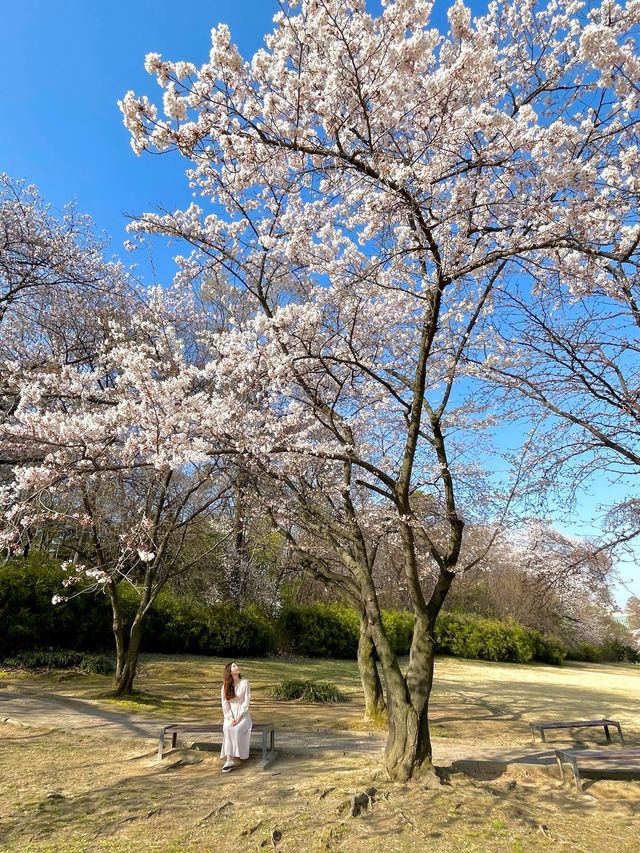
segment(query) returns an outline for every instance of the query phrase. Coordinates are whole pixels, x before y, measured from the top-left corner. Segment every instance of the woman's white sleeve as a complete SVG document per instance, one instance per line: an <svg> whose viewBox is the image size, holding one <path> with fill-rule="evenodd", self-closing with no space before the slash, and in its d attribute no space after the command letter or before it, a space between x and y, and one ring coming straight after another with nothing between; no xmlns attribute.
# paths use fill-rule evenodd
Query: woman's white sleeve
<svg viewBox="0 0 640 853"><path fill-rule="evenodd" d="M249 708L250 704L251 694L249 682L250 681L246 680L244 688L244 694L243 699L241 705L241 713L243 714L247 712Z"/></svg>
<svg viewBox="0 0 640 853"><path fill-rule="evenodd" d="M231 708L230 703L224 696L224 684L221 690L221 701L223 716L226 721L233 721L233 716Z"/></svg>

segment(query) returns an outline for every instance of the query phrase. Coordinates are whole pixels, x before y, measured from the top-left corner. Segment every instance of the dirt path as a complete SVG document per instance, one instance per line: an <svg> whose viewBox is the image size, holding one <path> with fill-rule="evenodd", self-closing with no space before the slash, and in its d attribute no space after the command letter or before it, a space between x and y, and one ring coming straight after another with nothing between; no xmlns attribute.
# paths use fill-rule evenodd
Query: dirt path
<svg viewBox="0 0 640 853"><path fill-rule="evenodd" d="M103 707L99 703L61 694L46 694L35 689L6 685L0 691L0 721L31 727L92 735L108 739L132 739L157 742L160 732L168 721L157 716ZM445 766L455 765L459 769L504 769L504 765L515 764L539 769L555 764L553 750L527 745L505 746L481 744L476 741L435 737L433 741L434 759L437 764ZM382 733L359 734L341 731L288 731L276 728L276 749L290 753L307 752L340 752L344 754L357 752L380 756L384 749L385 738ZM215 736L200 735L197 743L215 742Z"/></svg>

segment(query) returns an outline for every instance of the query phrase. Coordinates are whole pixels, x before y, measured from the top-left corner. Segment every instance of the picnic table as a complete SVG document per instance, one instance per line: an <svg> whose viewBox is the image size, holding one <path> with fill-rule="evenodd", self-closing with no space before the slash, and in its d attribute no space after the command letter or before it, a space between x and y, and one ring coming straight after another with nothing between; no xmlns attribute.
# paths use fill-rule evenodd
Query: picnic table
<svg viewBox="0 0 640 853"><path fill-rule="evenodd" d="M223 724L180 723L168 725L163 728L159 738L158 749L158 759L162 759L164 751L165 736L171 735L171 745L173 749L176 745L178 734L189 733L223 733ZM263 768L275 758L274 739L274 727L273 723L254 724L252 724L251 735L262 734L262 763Z"/></svg>
<svg viewBox="0 0 640 853"><path fill-rule="evenodd" d="M609 719L597 719L599 720L562 721L540 722L531 722L529 725L531 730L532 742L535 742L535 732L539 731L542 742L546 742L545 731L553 729L583 728L588 727L603 727L607 742L611 742L611 738L609 728L614 727L617 729L621 745L625 744L619 722Z"/></svg>
<svg viewBox="0 0 640 853"><path fill-rule="evenodd" d="M614 748L603 750L555 750L556 758L560 772L560 777L564 782L564 770L563 766L566 762L572 766L577 788L580 793L584 793L581 777L581 764L583 769L600 769L593 764L605 767L608 772L628 772L636 769L630 766L640 760L640 749L620 749ZM587 768L588 763L592 766Z"/></svg>

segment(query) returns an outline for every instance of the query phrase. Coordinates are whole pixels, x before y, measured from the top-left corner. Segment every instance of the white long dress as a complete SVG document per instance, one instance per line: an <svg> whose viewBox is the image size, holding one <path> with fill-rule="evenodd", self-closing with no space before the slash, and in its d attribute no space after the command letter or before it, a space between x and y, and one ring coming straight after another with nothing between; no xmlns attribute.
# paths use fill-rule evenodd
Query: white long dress
<svg viewBox="0 0 640 853"><path fill-rule="evenodd" d="M251 695L249 681L242 678L235 688L235 697L228 701L224 695L224 685L221 690L221 702L224 719L223 726L223 741L221 751L221 757L230 756L245 759L249 757L252 722L249 712L249 708ZM238 719L241 721L234 726L233 721Z"/></svg>

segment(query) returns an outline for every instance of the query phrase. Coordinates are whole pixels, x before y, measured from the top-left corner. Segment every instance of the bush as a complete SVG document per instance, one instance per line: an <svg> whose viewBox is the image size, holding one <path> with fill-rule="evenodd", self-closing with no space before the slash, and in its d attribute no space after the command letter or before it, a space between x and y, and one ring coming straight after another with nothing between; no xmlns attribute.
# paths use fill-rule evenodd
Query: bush
<svg viewBox="0 0 640 853"><path fill-rule="evenodd" d="M354 610L341 604L316 604L294 605L282 609L277 622L280 650L293 654L311 657L355 659L357 655L359 632L359 618Z"/></svg>
<svg viewBox="0 0 640 853"><path fill-rule="evenodd" d="M396 655L403 656L409 654L412 638L414 626L414 619L413 615L406 611L383 611L382 616L382 620L385 631Z"/></svg>
<svg viewBox="0 0 640 853"><path fill-rule="evenodd" d="M231 605L209 605L190 598L180 597L164 591L158 597L145 623L142 648L146 651L169 653L187 653L229 656L258 656L267 654L275 649L275 631L269 619L259 610L251 607L241 610Z"/></svg>
<svg viewBox="0 0 640 853"><path fill-rule="evenodd" d="M508 662L527 663L534 659L539 648L540 635L514 622L501 622L497 620L453 613L441 613L436 623L437 652L460 657Z"/></svg>
<svg viewBox="0 0 640 853"><path fill-rule="evenodd" d="M337 703L347 701L347 697L334 685L327 681L317 682L306 680L294 680L285 681L270 690L270 696L275 699L282 700L297 700L307 702Z"/></svg>
<svg viewBox="0 0 640 853"><path fill-rule="evenodd" d="M356 659L357 655L360 627L359 618L355 610L347 605L338 603L328 604L315 603L291 605L282 609L277 621L277 629L280 649L287 653L310 657ZM383 611L382 616L383 625L396 655L407 655L410 649L414 620L412 615L405 611Z"/></svg>
<svg viewBox="0 0 640 853"><path fill-rule="evenodd" d="M36 649L20 652L11 657L5 658L3 662L6 666L27 669L76 669L86 672L97 674L111 674L116 670L112 659L105 655L97 654L86 654L74 650L48 648L50 649Z"/></svg>
<svg viewBox="0 0 640 853"><path fill-rule="evenodd" d="M80 668L85 671L95 674L110 675L115 672L115 664L112 658L105 654L85 654L82 662Z"/></svg>
<svg viewBox="0 0 640 853"><path fill-rule="evenodd" d="M13 559L0 568L0 624L4 627L0 637L0 657L26 651L62 647L78 651L96 651L113 647L112 615L109 601L105 595L91 593L76 595L65 602L53 606L51 600L54 595L64 592L63 580L66 576L56 561L38 552L31 552L28 559ZM239 656L267 654L275 649L275 631L271 620L254 607L241 611L230 605L210 605L163 591L146 617L143 631L142 650L148 652L212 654ZM129 583L122 583L119 588L122 612L126 631L133 620L139 601L138 593ZM77 584L74 593L82 587Z"/></svg>
<svg viewBox="0 0 640 853"><path fill-rule="evenodd" d="M608 662L621 662L636 663L640 662L640 652L634 647L624 643L619 640L608 640L600 648L600 660Z"/></svg>
<svg viewBox="0 0 640 853"><path fill-rule="evenodd" d="M596 662L600 660L600 649L594 645L589 643L580 643L577 647L570 649L567 656L572 660L587 662Z"/></svg>
<svg viewBox="0 0 640 853"><path fill-rule="evenodd" d="M543 635L538 635L535 656L536 660L554 665L562 665L568 654L568 648L564 642L557 638Z"/></svg>
<svg viewBox="0 0 640 853"><path fill-rule="evenodd" d="M582 643L570 650L568 657L572 660L588 662L617 662L640 663L640 653L638 649L633 646L624 643L618 640L609 640L599 646L587 643Z"/></svg>
<svg viewBox="0 0 640 853"><path fill-rule="evenodd" d="M0 568L0 623L3 629L0 635L0 655L4 656L26 650L60 646L77 650L100 649L113 645L111 608L106 597L80 594L61 604L52 605L51 598L64 591L62 581L66 575L56 561L33 550L27 559L12 559Z"/></svg>

